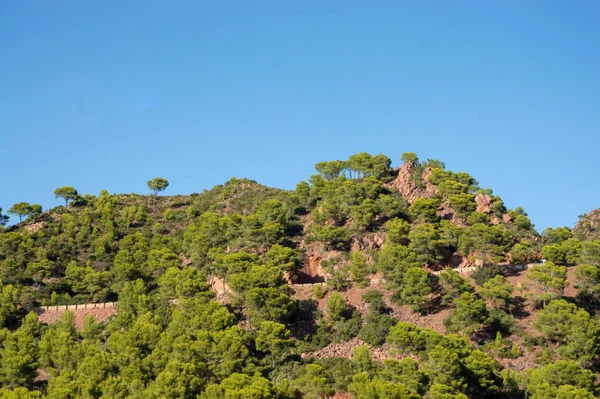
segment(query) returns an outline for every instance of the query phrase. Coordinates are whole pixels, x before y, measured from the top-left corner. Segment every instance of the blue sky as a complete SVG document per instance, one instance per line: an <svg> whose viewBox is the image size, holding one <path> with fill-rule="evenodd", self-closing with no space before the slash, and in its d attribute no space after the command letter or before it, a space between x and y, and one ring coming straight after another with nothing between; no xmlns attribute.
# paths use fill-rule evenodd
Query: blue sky
<svg viewBox="0 0 600 399"><path fill-rule="evenodd" d="M269 185L290 189L311 174L316 161L344 158L356 152L385 153L398 165L401 153L414 150L422 159L439 158L453 171L467 171L505 200L508 207L523 206L538 228L575 224L578 215L600 206L599 159L600 95L600 3L593 1L563 2L533 1L379 1L375 2L341 1L123 1L24 1L0 3L0 138L3 178L0 205L5 211L17 201L40 203L46 208L62 203L51 194L57 186L72 185L83 193L97 194L104 188L113 193L147 193L146 181L158 175L171 181L166 194L201 192L234 176L250 178Z"/></svg>

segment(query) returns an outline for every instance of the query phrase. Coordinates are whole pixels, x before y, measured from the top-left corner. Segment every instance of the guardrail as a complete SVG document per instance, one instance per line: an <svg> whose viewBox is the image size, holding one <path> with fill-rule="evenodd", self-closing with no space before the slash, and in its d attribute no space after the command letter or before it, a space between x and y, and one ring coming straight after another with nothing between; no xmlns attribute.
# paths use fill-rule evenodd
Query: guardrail
<svg viewBox="0 0 600 399"><path fill-rule="evenodd" d="M105 303L89 303L85 304L63 305L42 306L36 309L46 312L53 312L71 310L78 310L102 308L117 308L117 302L107 302ZM516 268L523 270L529 269L534 266L540 266L545 264L543 263L529 263L531 264L517 265L502 265L500 266ZM321 282L309 283L303 283L289 284L293 288L308 287L320 284L324 287L328 286L326 281ZM464 273L476 270L481 266L473 266L459 269L453 269L460 273ZM369 284L382 284L387 282L384 278L373 278L369 280ZM439 275L442 271L431 271L430 274ZM172 303L177 303L177 300L173 300ZM347 280L351 282L353 280Z"/></svg>
<svg viewBox="0 0 600 399"><path fill-rule="evenodd" d="M327 285L327 281L321 281L323 282L305 283L297 283L291 284L289 285L293 288L308 287L318 285L320 284L324 287L328 286ZM376 284L382 284L388 282L383 278L371 278L373 279L369 279L369 284L373 285ZM346 281L350 282L354 282L350 279L346 280Z"/></svg>
<svg viewBox="0 0 600 399"><path fill-rule="evenodd" d="M520 270L526 270L532 267L537 266L541 266L546 263L530 263L528 264L515 264L503 265L499 265L500 267L517 269ZM459 273L464 273L477 270L482 266L472 266L470 267L452 269ZM438 271L431 271L430 273L435 275L439 275L443 270Z"/></svg>
<svg viewBox="0 0 600 399"><path fill-rule="evenodd" d="M89 303L85 304L65 305L60 305L42 306L37 309L46 312L52 312L70 310L97 309L95 308L114 308L117 306L117 302L109 302L105 303Z"/></svg>

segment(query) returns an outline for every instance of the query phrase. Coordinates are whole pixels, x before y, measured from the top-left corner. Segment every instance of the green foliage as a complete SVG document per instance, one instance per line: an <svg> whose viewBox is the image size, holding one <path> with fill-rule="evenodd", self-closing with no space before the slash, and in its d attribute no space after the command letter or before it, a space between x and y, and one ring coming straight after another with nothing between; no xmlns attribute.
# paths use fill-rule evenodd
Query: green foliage
<svg viewBox="0 0 600 399"><path fill-rule="evenodd" d="M431 287L430 274L425 270L421 268L410 268L405 272L403 283L397 296L399 303L410 305L413 311L425 312L426 309L431 300L429 296L432 290Z"/></svg>
<svg viewBox="0 0 600 399"><path fill-rule="evenodd" d="M380 346L384 343L391 327L396 324L396 319L387 313L389 310L386 306L381 293L375 290L371 290L363 295L363 300L370 304L370 311L366 319L366 323L362 327L359 334L359 338L363 341L373 346Z"/></svg>
<svg viewBox="0 0 600 399"><path fill-rule="evenodd" d="M29 318L32 322L25 321L23 325L17 331L7 334L0 346L0 379L0 383L4 388L32 387L34 380L37 375L38 357L37 340L39 337L39 330L36 325L38 318L33 315Z"/></svg>
<svg viewBox="0 0 600 399"><path fill-rule="evenodd" d="M347 163L345 161L335 160L336 161L325 162L327 161L320 162L315 165L315 168L325 179L332 180L338 177L343 170L347 167Z"/></svg>
<svg viewBox="0 0 600 399"><path fill-rule="evenodd" d="M6 225L9 219L9 216L5 215L2 214L2 208L0 208L0 227L2 227Z"/></svg>
<svg viewBox="0 0 600 399"><path fill-rule="evenodd" d="M408 214L413 222L435 222L439 219L436 213L439 205L439 200L432 198L427 199L421 198L417 198L413 202L408 209Z"/></svg>
<svg viewBox="0 0 600 399"><path fill-rule="evenodd" d="M32 205L26 202L19 202L11 207L7 212L19 216L19 221L22 221L23 216L27 216L38 215L41 213L42 209L41 205L36 204Z"/></svg>
<svg viewBox="0 0 600 399"><path fill-rule="evenodd" d="M417 399L421 397L416 393L410 390L403 384L383 380L377 377L371 379L368 373L364 372L353 376L352 381L347 390L353 395L352 398L363 399L381 399L385 398L396 399Z"/></svg>
<svg viewBox="0 0 600 399"><path fill-rule="evenodd" d="M550 244L561 244L565 241L573 237L571 230L567 227L561 227L555 228L547 227L542 233L542 238L545 243Z"/></svg>
<svg viewBox="0 0 600 399"><path fill-rule="evenodd" d="M566 255L562 248L562 246L558 244L550 244L542 247L542 257L548 261L551 262L560 264L565 263L566 259Z"/></svg>
<svg viewBox="0 0 600 399"><path fill-rule="evenodd" d="M272 363L272 367L276 366L278 359L282 359L286 355L287 349L291 346L290 331L286 329L285 325L274 322L266 321L261 323L259 332L256 341L256 348L260 351L269 353Z"/></svg>
<svg viewBox="0 0 600 399"><path fill-rule="evenodd" d="M157 177L153 179L148 181L147 184L148 188L154 193L154 196L157 196L159 192L161 192L165 190L169 185L169 183L167 179Z"/></svg>
<svg viewBox="0 0 600 399"><path fill-rule="evenodd" d="M511 312L514 308L512 294L513 286L504 276L498 275L488 280L479 290L479 293L484 300L491 304L492 308L501 310L507 312Z"/></svg>
<svg viewBox="0 0 600 399"><path fill-rule="evenodd" d="M595 376L591 371L582 369L576 362L560 360L551 364L527 371L527 377L525 383L527 391L531 398L537 399L548 398L589 398L594 397L595 385Z"/></svg>
<svg viewBox="0 0 600 399"><path fill-rule="evenodd" d="M17 288L9 284L1 287L0 310L0 328L4 328L12 323L17 315L20 294Z"/></svg>
<svg viewBox="0 0 600 399"><path fill-rule="evenodd" d="M292 386L299 390L303 394L302 398L313 399L318 399L333 395L333 390L327 378L323 367L317 364L307 364L303 369L299 377L292 382Z"/></svg>
<svg viewBox="0 0 600 399"><path fill-rule="evenodd" d="M351 263L350 270L352 281L359 286L367 286L367 276L369 272L369 268L367 264L366 256L362 252L356 251L351 253Z"/></svg>
<svg viewBox="0 0 600 399"><path fill-rule="evenodd" d="M494 261L503 261L510 247L511 234L503 225L489 226L481 223L466 227L460 237L458 245L459 252L464 255L471 253L485 262Z"/></svg>
<svg viewBox="0 0 600 399"><path fill-rule="evenodd" d="M459 392L454 388L450 386L442 384L433 384L427 394L427 399L467 399L467 396Z"/></svg>
<svg viewBox="0 0 600 399"><path fill-rule="evenodd" d="M418 254L418 259L420 262L433 264L442 260L449 255L445 246L445 242L442 238L438 229L436 229L435 225L428 223L424 223L414 227L409 234L410 243L409 247L414 253Z"/></svg>
<svg viewBox="0 0 600 399"><path fill-rule="evenodd" d="M510 251L511 263L514 264L525 264L536 259L538 255L536 255L532 244L526 241L522 241L522 242L515 244Z"/></svg>
<svg viewBox="0 0 600 399"><path fill-rule="evenodd" d="M485 264L474 271L471 276L476 282L480 287L486 282L495 276L502 275L502 270L499 265L493 264Z"/></svg>
<svg viewBox="0 0 600 399"><path fill-rule="evenodd" d="M496 335L496 339L492 342L491 342L486 346L487 352L501 358L510 358L512 359L520 357L522 354L517 345L513 343L509 340L503 338L501 333L499 330Z"/></svg>
<svg viewBox="0 0 600 399"><path fill-rule="evenodd" d="M547 262L546 264L532 267L526 275L527 278L532 281L536 289L534 299L538 304L542 303L544 307L547 302L560 297L563 293L564 289L568 284L566 277L567 273L567 268L563 266L558 266L551 262Z"/></svg>
<svg viewBox="0 0 600 399"><path fill-rule="evenodd" d="M473 293L465 292L453 302L456 306L451 315L448 319L444 320L444 324L449 332L463 332L468 335L473 333L481 328L482 324L486 321L488 312L484 301L476 297Z"/></svg>
<svg viewBox="0 0 600 399"><path fill-rule="evenodd" d="M481 224L488 225L492 222L490 216L484 213L478 212L472 212L467 218L467 224L470 226L481 223Z"/></svg>
<svg viewBox="0 0 600 399"><path fill-rule="evenodd" d="M328 250L337 249L343 249L347 247L349 241L351 236L351 232L345 228L341 228L332 226L321 226L313 228L314 234L314 240L324 243Z"/></svg>
<svg viewBox="0 0 600 399"><path fill-rule="evenodd" d="M392 286L396 288L401 286L404 275L408 269L418 267L422 265L418 260L416 253L404 246L392 244L387 244L380 253L377 262L377 268L382 271Z"/></svg>
<svg viewBox="0 0 600 399"><path fill-rule="evenodd" d="M395 218L387 222L385 226L388 241L397 244L402 245L406 245L410 242L408 237L410 230L410 225L407 221L397 218Z"/></svg>
<svg viewBox="0 0 600 399"><path fill-rule="evenodd" d="M67 206L69 201L74 200L78 194L77 190L70 186L62 186L64 187L57 188L54 192L55 198L63 198L65 201L65 206Z"/></svg>
<svg viewBox="0 0 600 399"><path fill-rule="evenodd" d="M226 399L233 398L240 399L244 398L259 399L292 399L292 396L280 388L274 385L268 380L258 374L251 376L236 373L225 379L219 384L211 384L207 386L206 391L199 396L200 399Z"/></svg>
<svg viewBox="0 0 600 399"><path fill-rule="evenodd" d="M430 375L432 376L432 383L450 386L458 390L462 390L466 388L465 379L461 372L460 360L457 354L448 348L440 346L435 346L427 352L427 358L423 365L424 370Z"/></svg>
<svg viewBox="0 0 600 399"><path fill-rule="evenodd" d="M333 292L330 297L327 303L327 307L328 311L327 315L330 322L334 323L345 318L349 310L346 300L344 296L337 292Z"/></svg>
<svg viewBox="0 0 600 399"><path fill-rule="evenodd" d="M452 207L455 211L458 216L464 219L476 210L476 205L473 194L461 193L454 194L449 196L449 201Z"/></svg>
<svg viewBox="0 0 600 399"><path fill-rule="evenodd" d="M245 297L246 301L246 310L249 318L253 325L258 325L264 321L268 321L285 322L289 319L296 308L296 302L287 295L274 288L252 288L247 293Z"/></svg>
<svg viewBox="0 0 600 399"><path fill-rule="evenodd" d="M582 309L561 299L550 302L539 314L537 320L532 324L549 340L556 342L560 344L557 351L559 355L566 359L576 360L582 363L589 362L595 355L599 349L600 341L600 329L595 321L590 317L589 313Z"/></svg>
<svg viewBox="0 0 600 399"><path fill-rule="evenodd" d="M583 303L587 303L596 306L600 303L600 270L598 267L590 265L578 265L575 270L576 287L578 290L578 296Z"/></svg>
<svg viewBox="0 0 600 399"><path fill-rule="evenodd" d="M600 267L600 241L585 241L581 243L581 255L580 253L582 263L589 264L595 266Z"/></svg>
<svg viewBox="0 0 600 399"><path fill-rule="evenodd" d="M401 155L401 161L404 162L409 162L413 164L415 164L418 162L418 158L415 152L406 152Z"/></svg>
<svg viewBox="0 0 600 399"><path fill-rule="evenodd" d="M466 279L462 278L455 270L447 268L439 274L439 284L442 292L441 305L448 305L465 292L473 292L473 288Z"/></svg>
<svg viewBox="0 0 600 399"><path fill-rule="evenodd" d="M411 185L429 197L408 202L402 195L388 156L360 153L343 160L317 163L317 173L291 191L266 187L250 180L237 178L196 195L155 197L167 188L168 181L158 178L147 183L153 195L121 194L80 195L72 186L57 189L55 195L66 203L43 214L40 205L17 204L10 211L23 218L35 219L36 225L18 225L0 229L0 397L95 398L322 398L349 391L356 398L410 398L521 397L534 394L515 374L505 370L455 331L473 335L481 348L500 358L520 356L510 336L486 343L491 331L511 331L511 286L486 266L474 274L480 285L478 298L466 280L453 271L443 271L437 280L424 269L426 265L446 266L456 252L470 261L498 262L510 258L512 263L537 260L542 246L553 248L569 264L583 264L576 271L579 302L592 312L597 307L599 244L593 241L581 242L566 229L547 230L540 242L526 213L519 208L508 212L513 222L497 222L507 212L500 198L481 188L471 175L447 171L440 160L419 161L414 153L403 154ZM536 319L539 330L554 352L538 350L543 342L534 342L540 363L564 357L593 368L599 340L595 314L553 302ZM445 335L407 323L397 323L387 305L390 298L421 311L436 311L438 293L443 305L454 306ZM41 305L59 305L118 301L118 315L101 322L88 315L83 324L68 311L57 323L40 324L34 312ZM401 361L372 359L368 346L357 347L353 360L342 358L311 359L304 354L332 343L342 343L358 337L373 348L385 344L409 357ZM319 284L314 289L315 298L329 297L326 305L304 297L304 289L293 290L286 282L301 276L305 261L320 258L327 275L327 291ZM385 286L364 293L363 300L370 307L365 318L336 291L347 289L351 282L363 287L370 272L384 274ZM552 398L587 397L595 390L566 380L565 384L549 390ZM474 195L481 193L491 197L490 213L475 212ZM555 292L552 283L561 273L543 273L551 275L549 282L540 277L539 291ZM438 217L449 204L462 223ZM359 286L347 292L353 304ZM534 388L536 397L544 397L544 387ZM8 218L0 214L0 227Z"/></svg>
<svg viewBox="0 0 600 399"><path fill-rule="evenodd" d="M386 313L379 313L371 311L371 312L366 318L366 322L359 331L359 338L363 341L373 346L379 346L383 345L391 327L396 324L396 319Z"/></svg>
<svg viewBox="0 0 600 399"><path fill-rule="evenodd" d="M315 284L314 288L313 289L313 295L314 295L316 299L322 299L325 295L325 291L322 284Z"/></svg>

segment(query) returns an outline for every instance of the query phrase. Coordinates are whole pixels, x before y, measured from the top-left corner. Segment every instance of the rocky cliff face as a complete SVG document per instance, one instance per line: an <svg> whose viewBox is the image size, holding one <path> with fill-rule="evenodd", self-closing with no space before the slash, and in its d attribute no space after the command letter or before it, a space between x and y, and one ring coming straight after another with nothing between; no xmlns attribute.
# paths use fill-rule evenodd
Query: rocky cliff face
<svg viewBox="0 0 600 399"><path fill-rule="evenodd" d="M479 212L488 214L491 213L492 207L491 209L492 203L492 197L488 195L481 193L475 197L476 206L476 211Z"/></svg>
<svg viewBox="0 0 600 399"><path fill-rule="evenodd" d="M431 172L431 168L425 168L422 172L421 176L415 176L415 174L419 172L415 170L415 166L410 162L405 162L398 170L398 175L395 180L390 183L390 185L398 189L404 198L408 200L411 205L413 201L418 198L430 198L436 191L436 187L428 179ZM416 182L419 178L422 180L423 186L421 189Z"/></svg>
<svg viewBox="0 0 600 399"><path fill-rule="evenodd" d="M581 218L578 222L573 229L573 234L578 238L583 240L600 239L600 207L590 212L586 215Z"/></svg>

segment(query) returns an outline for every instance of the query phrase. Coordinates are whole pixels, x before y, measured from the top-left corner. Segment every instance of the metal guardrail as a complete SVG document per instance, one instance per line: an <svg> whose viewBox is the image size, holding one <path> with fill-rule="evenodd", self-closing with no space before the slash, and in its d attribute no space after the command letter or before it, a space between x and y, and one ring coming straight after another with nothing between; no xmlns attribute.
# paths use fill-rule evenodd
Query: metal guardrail
<svg viewBox="0 0 600 399"><path fill-rule="evenodd" d="M69 305L60 305L42 306L37 309L46 312L52 312L70 310L78 310L104 308L117 308L117 302L108 302L104 303L93 303ZM327 286L327 281L322 282L289 284L293 288L308 287L318 285ZM545 263L529 263L531 264L515 265L501 265L507 267L518 268L522 270L528 269L534 266L541 266ZM459 269L452 269L460 273L464 273L476 270L481 266L473 266ZM369 284L382 284L388 282L383 278L374 278L369 280ZM439 275L443 270L441 271L431 271L430 274ZM175 299L172 303L176 303ZM347 281L352 282L352 279Z"/></svg>
<svg viewBox="0 0 600 399"><path fill-rule="evenodd" d="M42 306L37 309L46 312L52 312L70 310L97 309L95 308L114 308L117 306L117 302L109 302L105 303L89 303L85 304L65 305L60 305Z"/></svg>

